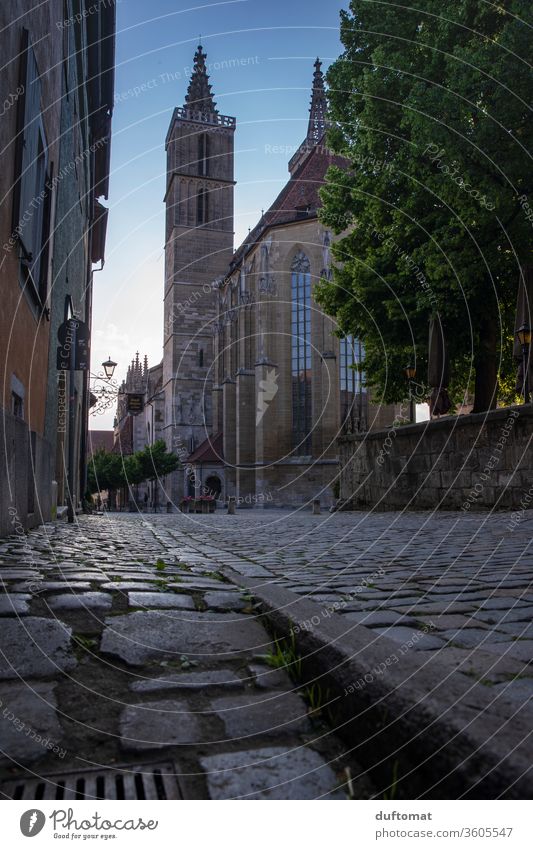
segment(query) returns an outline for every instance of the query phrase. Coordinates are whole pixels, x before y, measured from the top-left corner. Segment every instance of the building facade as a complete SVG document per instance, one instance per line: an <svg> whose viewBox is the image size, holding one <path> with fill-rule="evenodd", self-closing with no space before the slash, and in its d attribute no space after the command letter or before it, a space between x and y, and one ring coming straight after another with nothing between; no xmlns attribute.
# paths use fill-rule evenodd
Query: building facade
<svg viewBox="0 0 533 849"><path fill-rule="evenodd" d="M394 419L395 409L373 406L362 375L363 345L354 338L340 338L335 320L325 314L314 298L314 287L323 277L330 278L332 234L318 221L319 191L329 166L346 164L325 147L326 99L321 63L316 59L307 136L289 163L290 179L237 251L227 258L233 225L231 218L232 154L229 146L235 124L207 110L195 125L180 112L173 117L169 139L178 138L169 161L168 183L176 194L167 193L167 259L164 382L169 389L165 409L168 445L186 448L183 471L176 474L175 505L184 494L209 494L224 500L234 496L239 506L300 506L318 499L325 507L334 504L338 489L338 435L383 426ZM198 139L204 132L203 122L229 141L221 147L227 183L205 187L215 196L226 190L226 201L205 221L201 177L190 178L190 170L198 172L217 167L201 163L206 147ZM204 55L199 47L189 91L207 103L208 77L201 71ZM180 204L189 226L176 229L176 209ZM170 334L168 321L175 317L178 325ZM183 136L191 140L192 149L184 147ZM185 171L191 189L176 188L185 184ZM182 281L184 267L191 282Z"/></svg>
<svg viewBox="0 0 533 849"><path fill-rule="evenodd" d="M163 386L165 401L165 418L163 434L167 447L185 460L211 432L212 424L211 398L213 347L213 325L216 319L217 301L213 280L226 272L233 250L233 203L234 169L233 159L235 118L221 115L216 108L208 78L203 50L200 45L194 57L194 66L184 106L174 109L166 141L167 164L164 309ZM172 478L171 500L176 504L190 490L185 468L183 474L177 473Z"/></svg>
<svg viewBox="0 0 533 849"><path fill-rule="evenodd" d="M141 363L138 351L127 370L126 377L119 388L114 430L113 451L125 456L133 454L163 438L165 396L162 388L163 370L162 362L150 368L146 355ZM165 509L170 497L166 480L144 482L134 487L127 487L117 495L117 507L122 508L136 505L141 508L151 509L155 511ZM142 398L142 410L135 415L128 411L128 398L131 393Z"/></svg>
<svg viewBox="0 0 533 849"><path fill-rule="evenodd" d="M81 0L52 0L38 5L27 0L7 0L0 5L0 36L4 66L0 81L1 122L0 285L2 304L0 315L0 361L2 368L0 463L0 534L12 533L14 528L28 528L54 516L56 507L69 501L78 509L84 494L88 396L88 373L76 370L71 380L57 364L58 328L68 318L76 318L90 327L93 262L104 260L106 211L97 198L107 196L114 57L115 11L113 4L102 4L90 16Z"/></svg>

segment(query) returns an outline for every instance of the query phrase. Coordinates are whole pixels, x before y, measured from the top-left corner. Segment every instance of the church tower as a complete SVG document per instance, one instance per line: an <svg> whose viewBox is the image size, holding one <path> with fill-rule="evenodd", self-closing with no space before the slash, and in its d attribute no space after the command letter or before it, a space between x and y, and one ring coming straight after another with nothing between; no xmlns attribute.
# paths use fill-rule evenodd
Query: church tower
<svg viewBox="0 0 533 849"><path fill-rule="evenodd" d="M212 287L215 279L225 274L232 255L234 220L233 206L235 118L220 114L214 101L206 66L206 56L200 44L194 56L194 65L183 107L175 107L166 139L167 160L164 317L163 389L165 396L165 416L164 437L168 447L180 456L186 469L174 473L168 497L177 506L182 495L193 494L194 484L186 467L187 458L212 430L211 392L213 384L213 337L217 311L216 290Z"/></svg>

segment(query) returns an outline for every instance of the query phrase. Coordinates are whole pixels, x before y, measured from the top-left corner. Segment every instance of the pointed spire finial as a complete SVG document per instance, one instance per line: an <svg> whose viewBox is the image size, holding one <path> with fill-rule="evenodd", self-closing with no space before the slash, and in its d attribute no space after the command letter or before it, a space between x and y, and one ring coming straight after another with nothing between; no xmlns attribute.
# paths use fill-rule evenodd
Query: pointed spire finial
<svg viewBox="0 0 533 849"><path fill-rule="evenodd" d="M327 112L327 103L324 85L324 77L321 68L322 64L318 56L314 64L313 86L311 100L310 115L307 136L307 141L313 144L318 144L322 138L326 130L327 126L326 116Z"/></svg>
<svg viewBox="0 0 533 849"><path fill-rule="evenodd" d="M194 65L185 100L186 107L193 110L208 113L217 113L216 103L214 102L205 61L207 58L200 43L194 55Z"/></svg>

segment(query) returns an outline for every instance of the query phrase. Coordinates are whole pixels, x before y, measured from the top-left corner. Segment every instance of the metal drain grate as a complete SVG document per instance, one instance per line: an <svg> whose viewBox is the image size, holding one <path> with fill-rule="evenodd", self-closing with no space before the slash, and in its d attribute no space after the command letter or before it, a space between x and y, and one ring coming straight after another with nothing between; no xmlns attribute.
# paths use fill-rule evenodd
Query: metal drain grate
<svg viewBox="0 0 533 849"><path fill-rule="evenodd" d="M37 800L42 799L65 800L99 799L150 800L183 799L175 768L172 763L125 765L95 770L82 770L71 773L60 773L50 774L36 778L21 778L4 782L0 786L1 796L14 800Z"/></svg>

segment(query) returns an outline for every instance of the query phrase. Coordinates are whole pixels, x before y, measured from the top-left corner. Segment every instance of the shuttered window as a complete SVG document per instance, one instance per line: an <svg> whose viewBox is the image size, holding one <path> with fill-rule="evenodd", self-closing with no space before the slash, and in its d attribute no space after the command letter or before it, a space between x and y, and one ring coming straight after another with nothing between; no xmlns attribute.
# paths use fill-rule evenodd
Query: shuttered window
<svg viewBox="0 0 533 849"><path fill-rule="evenodd" d="M24 94L19 103L20 110L18 126L14 204L14 230L18 237L23 278L33 296L42 304L46 299L48 278L48 245L50 234L51 206L51 175L45 134L41 111L41 83L34 51L30 43L28 31L24 29L21 56L21 82Z"/></svg>

